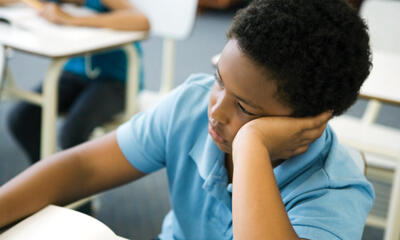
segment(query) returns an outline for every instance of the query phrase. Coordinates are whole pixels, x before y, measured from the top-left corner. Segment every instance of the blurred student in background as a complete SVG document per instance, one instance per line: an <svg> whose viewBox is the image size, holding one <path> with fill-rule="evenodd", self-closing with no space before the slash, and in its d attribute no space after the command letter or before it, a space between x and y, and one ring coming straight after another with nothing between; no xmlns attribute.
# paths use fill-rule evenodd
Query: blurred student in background
<svg viewBox="0 0 400 240"><path fill-rule="evenodd" d="M127 73L127 58L122 48L89 55L74 57L67 62L59 79L58 96L58 112L66 114L59 137L59 144L62 149L70 148L87 140L94 128L110 120L124 109L125 91L125 85ZM150 26L149 22L145 15L136 8L127 0L63 0L55 2L45 2L40 12L41 16L51 22L62 25L97 27L121 30L129 30L148 31ZM12 109L7 122L13 136L26 152L31 163L38 161L40 156L41 108L30 103L20 102ZM84 17L71 15L61 9L58 3L69 3L84 6L99 13ZM0 0L1 3L19 2L16 0ZM34 89L38 92L42 92L42 83ZM140 45L136 42L135 46L141 56Z"/></svg>

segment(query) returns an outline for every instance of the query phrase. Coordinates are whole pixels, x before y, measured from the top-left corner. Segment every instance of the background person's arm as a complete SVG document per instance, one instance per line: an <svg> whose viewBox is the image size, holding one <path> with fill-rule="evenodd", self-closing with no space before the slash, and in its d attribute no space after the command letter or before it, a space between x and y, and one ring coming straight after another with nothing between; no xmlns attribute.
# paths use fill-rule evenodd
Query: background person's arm
<svg viewBox="0 0 400 240"><path fill-rule="evenodd" d="M19 0L0 0L0 6L1 6L5 5L19 2Z"/></svg>
<svg viewBox="0 0 400 240"><path fill-rule="evenodd" d="M103 137L77 146L44 159L31 167L0 187L0 227L4 226L21 218L35 212L49 204L64 205L99 192L124 184L144 176L144 174L136 169L126 160L119 147L117 141L116 133L114 132Z"/></svg>
<svg viewBox="0 0 400 240"><path fill-rule="evenodd" d="M112 11L105 13L100 13L90 16L74 16L69 14L64 11L55 3L45 3L43 8L40 13L45 18L53 23L60 24L78 26L96 27L107 28L118 30L127 30L146 31L150 29L150 23L146 16L135 7L127 0L102 0L102 3Z"/></svg>

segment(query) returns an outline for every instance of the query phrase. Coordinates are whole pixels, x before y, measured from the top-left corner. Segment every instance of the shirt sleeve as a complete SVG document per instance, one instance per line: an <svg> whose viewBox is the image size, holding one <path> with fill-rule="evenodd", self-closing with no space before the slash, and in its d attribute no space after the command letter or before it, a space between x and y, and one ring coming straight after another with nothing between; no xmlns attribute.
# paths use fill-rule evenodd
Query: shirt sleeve
<svg viewBox="0 0 400 240"><path fill-rule="evenodd" d="M117 139L119 147L126 158L135 168L142 172L147 173L153 172L165 166L166 142L167 134L170 127L170 119L178 96L182 90L183 86L181 85L163 98L160 103L146 111L137 114L117 129Z"/></svg>
<svg viewBox="0 0 400 240"><path fill-rule="evenodd" d="M339 188L334 188L330 187L312 190L299 195L290 201L289 206L288 215L294 229L299 237L304 239L315 240L323 239L326 240L346 240L361 239L366 219L373 202L373 191L371 187L366 181L359 180L348 184Z"/></svg>

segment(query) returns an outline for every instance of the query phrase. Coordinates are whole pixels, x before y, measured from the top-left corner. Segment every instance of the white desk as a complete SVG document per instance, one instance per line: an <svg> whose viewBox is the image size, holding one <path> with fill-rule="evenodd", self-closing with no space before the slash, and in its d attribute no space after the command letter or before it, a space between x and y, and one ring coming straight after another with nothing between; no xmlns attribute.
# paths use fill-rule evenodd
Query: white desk
<svg viewBox="0 0 400 240"><path fill-rule="evenodd" d="M65 63L70 57L104 50L118 47L122 47L126 51L128 58L128 73L127 90L130 90L127 98L125 114L130 115L135 111L134 101L138 90L139 61L136 50L131 43L135 41L144 39L148 36L146 32L128 32L114 31L106 29L93 29L74 27L66 27L49 24L48 28L44 30L42 29L19 27L0 23L0 45L9 48L32 54L51 58L52 62L47 72L43 85L43 94L38 94L21 90L14 83L10 71L6 67L6 82L5 91L9 96L16 97L37 104L42 107L41 158L48 156L55 152L56 142L57 93L58 83L59 76ZM13 5L6 7L0 8L0 15L12 11L15 17L15 11L30 12L32 18L26 22L31 24L41 20L34 11L20 5Z"/></svg>
<svg viewBox="0 0 400 240"><path fill-rule="evenodd" d="M361 97L372 99L376 99L381 101L397 105L400 105L400 55L388 52L376 50L373 53L373 68L369 76L364 84L361 89L360 94Z"/></svg>

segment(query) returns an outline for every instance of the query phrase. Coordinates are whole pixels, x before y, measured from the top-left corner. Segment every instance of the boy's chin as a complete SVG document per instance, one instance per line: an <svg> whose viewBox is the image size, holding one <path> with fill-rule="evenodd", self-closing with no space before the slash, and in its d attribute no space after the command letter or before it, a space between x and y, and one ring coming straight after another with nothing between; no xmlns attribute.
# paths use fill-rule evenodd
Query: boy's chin
<svg viewBox="0 0 400 240"><path fill-rule="evenodd" d="M231 146L228 146L228 143L219 143L214 141L218 148L223 152L227 154L232 154L232 150Z"/></svg>

